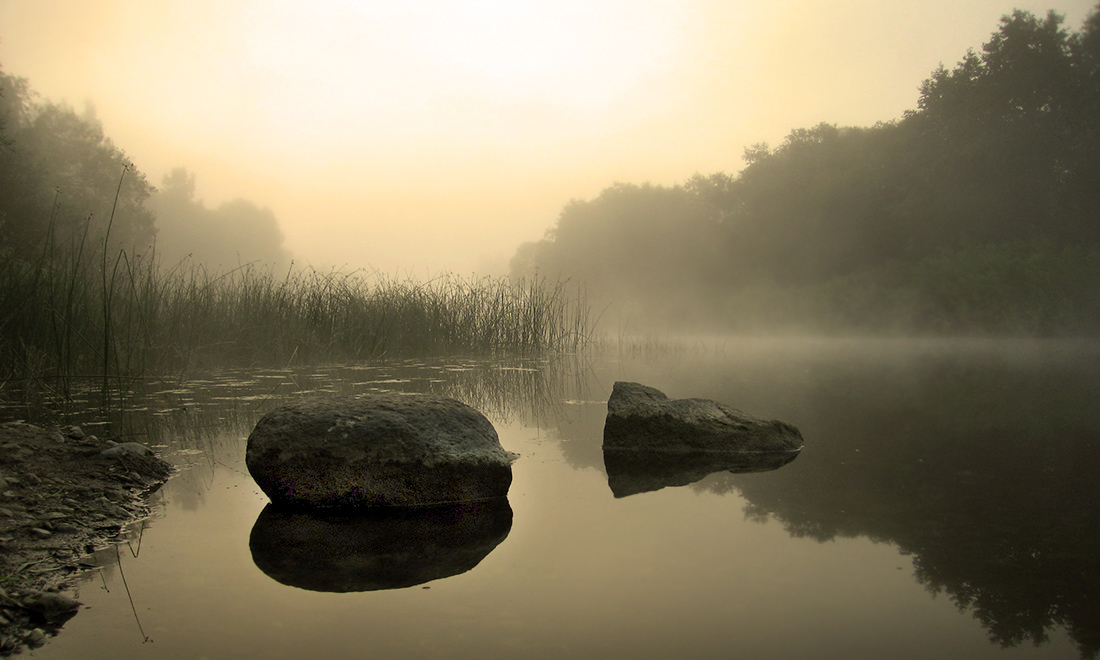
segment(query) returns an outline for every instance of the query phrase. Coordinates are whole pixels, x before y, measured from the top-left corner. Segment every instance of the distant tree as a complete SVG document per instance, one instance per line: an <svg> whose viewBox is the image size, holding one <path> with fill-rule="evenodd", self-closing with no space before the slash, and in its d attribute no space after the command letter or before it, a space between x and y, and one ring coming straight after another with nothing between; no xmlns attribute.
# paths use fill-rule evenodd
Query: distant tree
<svg viewBox="0 0 1100 660"><path fill-rule="evenodd" d="M525 245L512 262L514 275L530 275L536 266L544 276L574 278L588 283L597 299L640 294L657 297L692 286L698 281L698 270L717 247L712 240L719 215L715 207L699 201L696 193L681 186L614 184L591 201L573 200L560 212L557 224L542 242ZM694 184L698 190L712 190L701 177Z"/></svg>
<svg viewBox="0 0 1100 660"><path fill-rule="evenodd" d="M3 123L4 148L0 149L0 243L13 255L29 254L49 235L56 241L87 241L90 248L100 244L108 234L109 222L111 246L142 250L150 244L155 232L152 215L145 203L153 189L144 176L105 135L101 124L90 106L80 115L64 104L36 103L25 80L0 74L3 95L0 99L0 119Z"/></svg>
<svg viewBox="0 0 1100 660"><path fill-rule="evenodd" d="M22 122L30 94L28 85L25 79L12 76L0 70L0 236L11 236L10 230L11 218L21 188L17 170L10 165L15 153L12 148L15 142L12 132L13 128L19 126ZM16 245L12 244L0 247L0 256L6 256L14 253Z"/></svg>
<svg viewBox="0 0 1100 660"><path fill-rule="evenodd" d="M25 79L12 76L0 70L0 147L9 147L14 142L9 133L9 127L20 124L30 97L29 85Z"/></svg>
<svg viewBox="0 0 1100 660"><path fill-rule="evenodd" d="M1074 58L1074 41L1061 26L1063 17L1051 11L1043 20L1023 10L1002 18L1000 28L983 47L980 55L971 51L952 71L940 67L922 86L917 110L907 117L919 138L915 145L924 155L924 184L912 191L937 232L952 241L987 242L1025 238L1052 237L1062 240L1095 239L1099 237L1082 225L1078 213L1071 213L1065 183L1074 177L1075 150L1082 128L1080 64Z"/></svg>
<svg viewBox="0 0 1100 660"><path fill-rule="evenodd" d="M171 265L189 258L195 262L219 269L230 269L242 264L257 262L262 265L282 268L288 266L291 260L283 245L284 238L273 212L242 199L227 202L214 209L207 208L202 201L195 198L196 190L195 175L184 168L176 168L164 177L160 191L152 198L151 207L155 210L158 233L156 248L162 263Z"/></svg>
<svg viewBox="0 0 1100 660"><path fill-rule="evenodd" d="M1065 210L1078 219L1079 223L1089 228L1083 234L1094 236L1100 234L1100 188L1100 3L1086 20L1081 30L1071 38L1070 47L1076 72L1075 82L1078 86L1077 102L1073 108L1076 126L1069 149L1067 169Z"/></svg>
<svg viewBox="0 0 1100 660"><path fill-rule="evenodd" d="M716 309L742 293L765 300L778 289L812 288L836 281L836 292L848 286L864 287L852 300L884 299L878 291L900 286L916 291L914 282L899 282L899 274L936 273L944 287L966 300L996 279L980 264L955 264L947 270L918 265L940 263L942 254L974 255L1010 253L1031 266L1052 263L1041 257L1079 247L1077 265L1089 264L1100 242L1100 5L1078 34L1069 34L1054 11L1041 19L1022 10L1005 17L980 52L969 51L952 70L941 66L922 84L917 106L902 119L865 128L821 124L793 130L777 148L760 142L744 150L745 167L738 176L697 175L680 186L614 184L592 200L568 202L543 241L522 245L513 261L513 272L582 279L595 296L633 296L650 302L648 309L674 308L671 302L690 297ZM1004 309L1027 316L1035 285L1054 296L1063 279L1028 267L1016 290L1001 297ZM1092 281L1082 281L1067 299L1077 300L1096 290ZM994 304L980 296L972 318L1001 318L980 306ZM1019 319L1025 327L1053 327L1045 320ZM944 309L928 309L919 318L940 318ZM1016 322L1002 318L999 328Z"/></svg>

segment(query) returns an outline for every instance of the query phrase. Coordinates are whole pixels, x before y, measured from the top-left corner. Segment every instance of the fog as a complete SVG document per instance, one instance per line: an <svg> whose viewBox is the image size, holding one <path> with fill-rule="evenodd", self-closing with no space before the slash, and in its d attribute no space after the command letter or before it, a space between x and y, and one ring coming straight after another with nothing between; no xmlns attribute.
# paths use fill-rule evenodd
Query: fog
<svg viewBox="0 0 1100 660"><path fill-rule="evenodd" d="M254 217L275 218L287 252L300 264L401 272L504 273L519 244L542 238L569 199L591 199L615 181L672 185L700 173L740 171L744 147L760 142L779 143L792 129L826 122L860 127L897 119L916 104L919 84L941 63L949 67L988 38L1001 16L1018 7L1042 15L1052 7L1046 2L994 0L887 3L856 0L757 2L632 0L603 2L336 2L301 3L233 0L190 2L6 0L0 4L0 64L8 74L26 78L43 99L93 107L107 135L157 187L177 167L195 176L194 201L210 211L243 202ZM1090 0L1062 0L1054 9L1066 15L1065 26L1076 30L1094 5Z"/></svg>

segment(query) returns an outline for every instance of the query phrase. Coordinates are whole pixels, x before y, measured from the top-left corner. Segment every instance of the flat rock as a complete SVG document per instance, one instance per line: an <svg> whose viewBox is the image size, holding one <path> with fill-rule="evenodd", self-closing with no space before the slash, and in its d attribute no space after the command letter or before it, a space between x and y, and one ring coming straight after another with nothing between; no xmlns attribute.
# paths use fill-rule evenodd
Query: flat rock
<svg viewBox="0 0 1100 660"><path fill-rule="evenodd" d="M780 421L758 419L728 406L706 399L670 399L659 390L636 383L615 382L608 404L608 411L605 423L603 449L608 450L635 450L681 452L712 451L735 452L784 452L799 451L804 443L798 428Z"/></svg>
<svg viewBox="0 0 1100 660"><path fill-rule="evenodd" d="M379 393L356 397L318 397L302 399L276 409L261 418L247 441L246 466L256 482L276 506L324 509L342 509L379 506L432 506L452 503L482 501L506 496L511 482L511 464L516 456L504 450L491 423L477 410L453 399L417 394Z"/></svg>

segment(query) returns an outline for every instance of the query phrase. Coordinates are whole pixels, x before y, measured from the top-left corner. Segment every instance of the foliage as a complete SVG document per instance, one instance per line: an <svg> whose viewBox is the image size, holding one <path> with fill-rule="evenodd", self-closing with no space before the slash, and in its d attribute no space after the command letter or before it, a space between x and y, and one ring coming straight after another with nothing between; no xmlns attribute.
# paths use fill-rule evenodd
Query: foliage
<svg viewBox="0 0 1100 660"><path fill-rule="evenodd" d="M917 329L937 334L1052 335L1094 335L1100 332L1100 248L1058 246L1048 241L947 248L917 262L898 260L815 284L793 287L763 284L747 287L715 304L713 320L721 327L743 333L769 332L842 334L847 333L901 335Z"/></svg>
<svg viewBox="0 0 1100 660"><path fill-rule="evenodd" d="M1100 272L1094 268L1100 239L1100 11L1094 11L1078 34L1069 34L1055 12L1043 18L1019 10L1004 19L979 54L971 50L952 70L941 66L922 84L916 108L900 120L862 128L826 124L794 130L778 148L758 143L745 150L746 168L737 176L700 174L681 186L615 184L591 201L570 201L543 242L521 246L511 267L515 276L534 272L583 280L599 304L628 304L652 322L679 322L691 317L728 329L781 328L956 332L1095 332L1086 314L1095 310Z"/></svg>
<svg viewBox="0 0 1100 660"><path fill-rule="evenodd" d="M0 84L3 88L1 113L6 147L0 149L0 246L3 256L36 254L46 242L64 239L78 243L85 238L98 242L109 234L112 247L143 248L149 245L155 232L153 215L144 204L153 190L142 173L131 165L125 153L106 138L101 124L90 106L81 114L62 104L35 103L26 81L0 73Z"/></svg>
<svg viewBox="0 0 1100 660"><path fill-rule="evenodd" d="M217 269L229 269L245 263L258 262L277 269L290 267L290 256L283 246L283 235L271 210L259 207L243 198L224 203L216 208L207 208L201 200L195 199L195 175L182 168L177 168L165 176L160 190L152 196L149 204L156 216L157 232L157 254L163 263L175 263L188 260Z"/></svg>
<svg viewBox="0 0 1100 660"><path fill-rule="evenodd" d="M279 278L273 271L249 265L227 272L211 271L199 265L178 264L170 270L160 268L151 255L120 252L112 259L102 259L102 247L54 253L33 263L11 257L0 262L0 388L31 385L65 398L73 379L91 376L102 380L105 389L132 379L180 377L194 369L235 366L310 364L367 359L382 355L507 351L524 352L574 350L586 341L589 330L584 296L545 281L469 280L447 275L427 282L401 281L370 274L295 270Z"/></svg>

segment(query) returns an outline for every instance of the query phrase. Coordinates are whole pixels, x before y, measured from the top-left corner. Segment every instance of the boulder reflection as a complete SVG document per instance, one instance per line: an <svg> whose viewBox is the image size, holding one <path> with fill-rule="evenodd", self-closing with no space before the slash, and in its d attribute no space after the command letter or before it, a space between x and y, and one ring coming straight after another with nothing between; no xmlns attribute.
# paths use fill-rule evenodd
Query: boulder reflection
<svg viewBox="0 0 1100 660"><path fill-rule="evenodd" d="M793 461L798 455L799 451L783 452L674 452L604 449L604 462L610 489L616 498L657 490L665 487L690 485L716 472L744 473L776 470Z"/></svg>
<svg viewBox="0 0 1100 660"><path fill-rule="evenodd" d="M279 509L269 504L260 514L251 532L250 547L254 563L268 576L283 584L313 591L350 592L404 588L470 571L508 536L512 522L512 511L506 498L494 500L427 508L386 508L363 513L318 515L301 511Z"/></svg>

